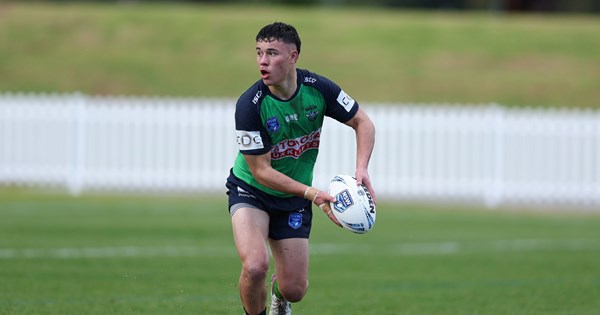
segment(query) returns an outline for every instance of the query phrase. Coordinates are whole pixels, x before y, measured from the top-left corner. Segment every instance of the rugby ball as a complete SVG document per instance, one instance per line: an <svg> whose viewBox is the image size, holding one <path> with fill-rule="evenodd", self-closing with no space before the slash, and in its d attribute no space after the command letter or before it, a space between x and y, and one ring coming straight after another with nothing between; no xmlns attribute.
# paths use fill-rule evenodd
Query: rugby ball
<svg viewBox="0 0 600 315"><path fill-rule="evenodd" d="M354 177L347 175L337 175L331 181L327 192L337 200L330 203L332 211L337 220L341 223L342 227L355 233L363 234L371 230L375 224L376 216L376 207L371 195L365 185L358 185Z"/></svg>

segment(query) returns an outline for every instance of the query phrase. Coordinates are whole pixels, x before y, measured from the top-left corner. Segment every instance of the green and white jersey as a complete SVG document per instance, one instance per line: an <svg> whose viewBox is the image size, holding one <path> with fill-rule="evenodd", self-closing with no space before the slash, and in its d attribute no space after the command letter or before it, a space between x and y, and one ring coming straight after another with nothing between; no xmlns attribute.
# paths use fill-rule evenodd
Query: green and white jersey
<svg viewBox="0 0 600 315"><path fill-rule="evenodd" d="M349 96L336 84L327 78L305 70L297 69L298 88L293 96L288 100L282 100L271 94L267 86L260 80L247 90L238 100L236 105L235 122L239 152L233 167L233 174L240 179L252 186L269 194L279 197L290 197L292 196L266 187L255 180L245 160L243 155L261 155L271 151L272 167L282 173L306 185L312 185L313 172L318 153L323 122L326 115L343 123L351 119L358 110L358 103Z"/></svg>

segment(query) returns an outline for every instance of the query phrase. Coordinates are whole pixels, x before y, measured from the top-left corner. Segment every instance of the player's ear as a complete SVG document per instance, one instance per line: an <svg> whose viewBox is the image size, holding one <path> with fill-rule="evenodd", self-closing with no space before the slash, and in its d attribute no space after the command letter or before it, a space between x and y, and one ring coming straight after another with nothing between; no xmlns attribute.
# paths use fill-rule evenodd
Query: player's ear
<svg viewBox="0 0 600 315"><path fill-rule="evenodd" d="M291 59L292 63L297 63L299 56L299 55L298 51L294 49L291 54Z"/></svg>

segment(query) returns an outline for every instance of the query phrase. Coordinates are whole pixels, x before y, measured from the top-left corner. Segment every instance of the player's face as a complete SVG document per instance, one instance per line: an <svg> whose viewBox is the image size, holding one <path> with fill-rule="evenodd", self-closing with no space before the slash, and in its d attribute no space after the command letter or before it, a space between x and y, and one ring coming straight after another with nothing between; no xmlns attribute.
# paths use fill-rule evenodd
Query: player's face
<svg viewBox="0 0 600 315"><path fill-rule="evenodd" d="M258 41L256 46L257 58L257 62L262 80L267 85L276 85L280 84L290 77L292 71L295 71L295 64L299 55L294 44L288 44L281 41Z"/></svg>

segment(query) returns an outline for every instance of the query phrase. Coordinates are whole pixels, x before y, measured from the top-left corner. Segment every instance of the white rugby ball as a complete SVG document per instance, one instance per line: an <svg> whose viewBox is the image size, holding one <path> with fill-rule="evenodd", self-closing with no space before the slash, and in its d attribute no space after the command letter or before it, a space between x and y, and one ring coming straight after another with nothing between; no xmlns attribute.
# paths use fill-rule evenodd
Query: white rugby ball
<svg viewBox="0 0 600 315"><path fill-rule="evenodd" d="M336 218L342 225L342 227L355 233L363 234L371 230L375 224L376 216L376 207L371 195L365 185L358 185L354 177L347 175L337 175L331 180L328 193L337 200L330 203L332 212Z"/></svg>

